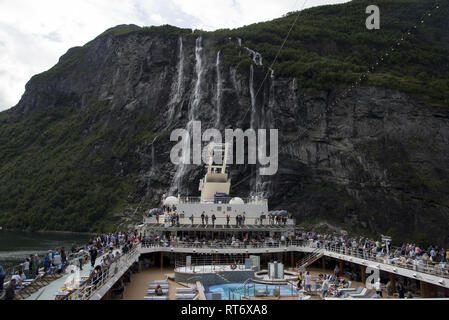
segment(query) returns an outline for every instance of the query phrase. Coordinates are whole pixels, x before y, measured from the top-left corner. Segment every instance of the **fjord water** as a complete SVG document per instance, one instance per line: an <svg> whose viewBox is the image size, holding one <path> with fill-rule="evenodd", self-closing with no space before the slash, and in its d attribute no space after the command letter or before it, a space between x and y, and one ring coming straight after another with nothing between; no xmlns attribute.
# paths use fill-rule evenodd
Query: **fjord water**
<svg viewBox="0 0 449 320"><path fill-rule="evenodd" d="M66 251L69 253L73 244L80 245L85 245L91 236L87 234L63 233L27 232L15 231L0 231L0 263L4 268L9 266L16 265L23 262L26 256L37 253L41 256L48 250L61 247L65 247Z"/></svg>

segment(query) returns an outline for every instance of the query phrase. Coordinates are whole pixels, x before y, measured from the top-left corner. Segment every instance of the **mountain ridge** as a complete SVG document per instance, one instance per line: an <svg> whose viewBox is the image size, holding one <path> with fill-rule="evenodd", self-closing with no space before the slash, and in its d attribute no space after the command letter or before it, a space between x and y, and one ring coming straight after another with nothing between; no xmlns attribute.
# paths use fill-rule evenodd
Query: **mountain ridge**
<svg viewBox="0 0 449 320"><path fill-rule="evenodd" d="M173 185L176 169L169 161L169 134L172 129L184 127L191 107L197 81L195 49L201 36L204 78L198 89L201 103L195 116L211 128L217 120L217 72L221 72L223 108L220 127L249 127L250 116L262 127L280 128L280 146L295 145L280 155L280 173L271 179L257 179L251 166L232 167L232 178L236 185L250 174L254 177L231 190L236 194L246 194L257 185L269 194L272 209L287 208L303 225L315 221L325 221L350 227L353 232L388 233L398 239L449 242L444 233L449 208L447 170L448 105L449 65L446 33L435 27L448 8L433 14L424 33L419 29L397 57L387 61L369 79L330 109L329 105L369 67L388 46L389 41L413 23L416 9L431 8L434 1L384 1L379 1L385 34L368 33L363 29L366 16L363 9L369 1L354 1L348 4L313 8L300 13L299 22L274 68L274 78L264 82L259 96L252 102L250 91L259 88L284 34L297 12L272 21L231 30L208 32L166 26L141 28L130 24L111 28L83 46L70 49L52 69L31 79L21 100L16 107L0 114L0 182L0 225L28 229L56 229L78 231L110 230L139 217L143 210L156 206L161 196ZM180 183L188 194L195 194L201 168L188 167ZM256 64L245 46L263 54L263 66ZM253 103L257 111L244 118L240 114ZM361 25L348 35L344 32L355 20ZM383 9L392 7L392 12L406 12L406 19ZM309 124L324 114L324 118L315 125ZM298 136L307 127L307 136Z"/></svg>

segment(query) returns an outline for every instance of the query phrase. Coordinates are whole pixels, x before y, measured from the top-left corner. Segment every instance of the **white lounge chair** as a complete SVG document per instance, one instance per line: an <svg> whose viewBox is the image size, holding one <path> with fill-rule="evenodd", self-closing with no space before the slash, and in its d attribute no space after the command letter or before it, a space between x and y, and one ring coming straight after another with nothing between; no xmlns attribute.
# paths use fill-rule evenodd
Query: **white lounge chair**
<svg viewBox="0 0 449 320"><path fill-rule="evenodd" d="M196 294L176 294L176 298L179 300L193 300L196 296Z"/></svg>
<svg viewBox="0 0 449 320"><path fill-rule="evenodd" d="M341 298L344 298L350 295L351 294L358 294L362 292L363 288L362 286L358 286L360 287L356 290L352 291L346 291Z"/></svg>
<svg viewBox="0 0 449 320"><path fill-rule="evenodd" d="M190 294L188 293L192 294L193 293L198 289L194 288L178 288L176 290L178 295L179 294Z"/></svg>
<svg viewBox="0 0 449 320"><path fill-rule="evenodd" d="M168 286L169 282L165 280L157 280L159 281L154 281L150 284L159 284L163 285L161 284L167 284Z"/></svg>
<svg viewBox="0 0 449 320"><path fill-rule="evenodd" d="M369 298L373 295L374 291L370 290L367 290L365 294L363 295L352 296L354 297L352 298L359 299L365 299Z"/></svg>
<svg viewBox="0 0 449 320"><path fill-rule="evenodd" d="M157 295L154 289L153 290L149 290L147 291L147 295L152 295L150 296ZM164 295L168 295L168 289L162 289L163 296Z"/></svg>
<svg viewBox="0 0 449 320"><path fill-rule="evenodd" d="M149 289L154 289L159 286L163 289L168 289L169 287L169 285L167 284L150 284L148 288Z"/></svg>
<svg viewBox="0 0 449 320"><path fill-rule="evenodd" d="M168 300L168 296L146 296L145 295L144 300Z"/></svg>
<svg viewBox="0 0 449 320"><path fill-rule="evenodd" d="M349 297L354 298L366 296L364 295L366 294L368 290L367 288L363 288L361 292L359 293L349 294Z"/></svg>

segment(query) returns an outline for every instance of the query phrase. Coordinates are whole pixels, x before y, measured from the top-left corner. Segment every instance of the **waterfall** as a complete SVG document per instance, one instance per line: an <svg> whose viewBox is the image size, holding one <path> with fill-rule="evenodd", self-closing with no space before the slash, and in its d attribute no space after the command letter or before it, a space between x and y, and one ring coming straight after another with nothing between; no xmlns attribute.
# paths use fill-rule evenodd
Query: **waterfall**
<svg viewBox="0 0 449 320"><path fill-rule="evenodd" d="M215 127L218 128L220 127L221 117L221 108L222 88L222 79L220 67L220 51L219 50L217 54L216 65L217 81L216 108L216 120Z"/></svg>
<svg viewBox="0 0 449 320"><path fill-rule="evenodd" d="M155 150L155 143L157 139L157 135L153 140L151 147L151 169L150 174L154 173L156 169L156 165Z"/></svg>
<svg viewBox="0 0 449 320"><path fill-rule="evenodd" d="M269 69L270 73L269 83L268 100L268 104L264 104L265 107L262 113L261 123L267 130L273 128L273 116L274 108L276 103L275 96L275 78L273 69ZM271 186L271 181L270 177L266 177L258 175L256 182L257 189L261 196L266 198L269 194Z"/></svg>
<svg viewBox="0 0 449 320"><path fill-rule="evenodd" d="M190 101L188 116L188 122L186 126L186 130L191 133L193 129L193 123L196 119L197 114L202 98L201 87L204 70L202 59L202 54L203 50L202 45L202 38L200 37L196 39L195 52L195 62L196 81L194 89L193 96ZM175 190L180 193L182 185L182 180L186 172L186 163L190 163L190 153L187 152L182 155L183 159L183 163L182 163L177 166L177 170L174 177L169 191L169 195L174 195ZM190 135L188 139L184 139L183 151L189 149L190 145Z"/></svg>
<svg viewBox="0 0 449 320"><path fill-rule="evenodd" d="M178 70L177 85L176 96L177 102L179 102L182 92L183 87L184 67L184 59L183 44L183 40L181 36L179 39L179 47L180 45L179 52L179 59Z"/></svg>
<svg viewBox="0 0 449 320"><path fill-rule="evenodd" d="M256 98L254 88L254 65L251 63L250 68L249 86L251 102L251 113L250 128L256 130L258 129L257 114ZM255 168L253 166L251 170L252 172L252 177L255 170L256 179L251 178L251 190L250 195L253 196L258 194L261 183L260 175L258 173L258 165L256 164Z"/></svg>
<svg viewBox="0 0 449 320"><path fill-rule="evenodd" d="M251 129L256 129L256 112L257 114L256 105L256 99L254 89L254 67L251 63L250 70L249 87L250 91L251 103L251 118L250 125Z"/></svg>
<svg viewBox="0 0 449 320"><path fill-rule="evenodd" d="M237 38L237 40L240 48L242 45L242 39L241 38Z"/></svg>
<svg viewBox="0 0 449 320"><path fill-rule="evenodd" d="M255 130L262 128L268 129L272 128L272 115L275 102L275 96L274 87L275 83L274 78L274 70L270 68L269 88L268 97L268 103L265 103L265 97L264 100L263 107L257 108L257 97L255 96L254 79L255 68L254 64L261 67L263 64L263 58L261 54L247 48L245 48L250 55L254 63L250 67L249 86L251 101L251 118L250 127ZM252 178L251 185L251 195L266 197L268 192L270 181L265 181L264 177L259 174L259 166L257 163L255 170L255 182ZM259 144L257 148L261 148ZM261 93L266 91L262 90Z"/></svg>
<svg viewBox="0 0 449 320"><path fill-rule="evenodd" d="M202 38L200 37L196 39L195 55L196 65L195 67L197 78L194 91L194 95L190 110L189 111L189 123L191 126L191 122L195 120L195 116L199 105L201 101L201 86L203 70L202 57L202 50L203 52L202 43Z"/></svg>
<svg viewBox="0 0 449 320"><path fill-rule="evenodd" d="M183 43L183 39L181 36L179 39L179 53L178 57L177 76L177 81L173 84L170 103L169 113L170 125L175 113L175 109L177 105L181 102L182 98L183 91L184 65L184 56Z"/></svg>
<svg viewBox="0 0 449 320"><path fill-rule="evenodd" d="M261 66L263 65L263 58L261 54L253 50L246 47L245 48L251 57L253 61L256 65Z"/></svg>

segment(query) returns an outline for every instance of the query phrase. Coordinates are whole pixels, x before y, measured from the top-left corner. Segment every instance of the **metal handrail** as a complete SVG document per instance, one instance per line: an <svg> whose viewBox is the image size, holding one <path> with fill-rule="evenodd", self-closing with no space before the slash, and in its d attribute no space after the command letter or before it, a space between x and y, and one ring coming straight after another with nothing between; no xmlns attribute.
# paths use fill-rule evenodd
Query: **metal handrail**
<svg viewBox="0 0 449 320"><path fill-rule="evenodd" d="M245 249L250 248L267 249L295 247L299 247L321 249L367 260L407 269L446 278L449 278L449 264L444 268L440 266L430 264L417 265L416 262L420 260L414 259L415 263L414 265L394 263L389 260L385 261L386 257L370 251L359 248L347 248L343 246L333 246L313 241L315 240L296 240L294 241L286 241L282 243L278 241L261 242L255 245L240 243L235 243L234 245L224 244L219 244L219 245L208 242L197 242L175 243L177 242L167 243L163 242L162 246L159 242L153 242L143 245L143 247L161 247L184 248L188 248L211 249L211 253L215 253L212 249Z"/></svg>
<svg viewBox="0 0 449 320"><path fill-rule="evenodd" d="M398 258L402 257L405 258L404 256L395 257L391 258L390 256L378 255L370 251L357 248L348 248L340 246L329 246L324 248L325 250L358 258L384 264L428 274L440 276L445 278L449 278L449 269L447 265L446 268L428 264L417 265L420 260L412 259L413 263L412 264L406 263L405 264L399 263L392 263L391 259Z"/></svg>
<svg viewBox="0 0 449 320"><path fill-rule="evenodd" d="M188 203L188 204L195 203L207 203L219 205L228 205L230 200L233 198L231 197L221 198L206 198L202 199L201 197L180 197L179 200L179 204L183 204ZM248 197L250 198L240 198L243 200L244 204L267 204L268 200L264 198L260 198L254 197L255 198Z"/></svg>
<svg viewBox="0 0 449 320"><path fill-rule="evenodd" d="M263 249L282 248L286 248L291 246L298 247L308 247L303 242L297 241L263 241L257 241L252 245L250 241L246 242L237 241L233 244L228 242L219 242L219 243L212 241L184 241L170 242L163 240L158 241L154 241L142 242L142 248L161 247L186 248L213 249L237 249L258 248Z"/></svg>
<svg viewBox="0 0 449 320"><path fill-rule="evenodd" d="M282 243L279 241L274 241L264 242L254 248L261 248L265 249L295 247L301 247L314 248L314 253L322 250L337 253L359 258L366 260L395 266L429 274L437 275L442 277L449 278L449 273L447 268L445 269L430 265L423 265L422 270L418 270L418 266L413 267L409 265L396 264L384 259L389 257L380 256L370 251L361 249L341 246L333 246L328 244L324 244L310 240L305 241L286 241ZM134 261L136 256L140 254L141 247L155 247L192 248L191 244L170 243L160 242L152 242L154 243L142 245L140 243L132 248L127 254L121 256L115 263L115 268L113 264L103 271L99 277L94 279L90 279L72 293L68 298L76 300L83 300L88 299L92 296L121 270L129 267L130 260ZM219 249L228 248L234 249L239 248L245 248L250 247L247 245L242 246L228 245L223 245L218 247L210 243L201 243L201 248ZM209 258L208 263L215 266L225 265L226 263L221 264L213 262L213 258ZM183 264L179 262L175 262L175 267L179 267ZM235 257L229 257L229 260L235 260ZM204 260L202 265L206 265L206 260Z"/></svg>
<svg viewBox="0 0 449 320"><path fill-rule="evenodd" d="M288 218L285 223L281 222L272 221L267 217L263 219L251 217L245 217L245 221L243 225L253 226L282 226L286 225L290 226L294 226L297 221L293 218ZM200 216L194 216L194 223L191 221L189 216L184 216L184 218L179 217L179 224L188 225L196 224L197 225L202 223ZM216 219L214 225L219 226L223 226L228 225L226 217L219 216L218 217L216 213ZM150 224L157 224L158 222L155 216L150 217L144 216L143 219L144 223ZM159 216L159 224L167 224L171 225L176 226L176 222L165 220L165 214ZM235 226L236 222L235 217L231 217L229 224L231 226ZM211 216L209 216L208 223L204 223L204 225L212 226L213 225Z"/></svg>
<svg viewBox="0 0 449 320"><path fill-rule="evenodd" d="M129 252L121 255L118 259L112 262L111 265L104 269L102 271L98 277L94 278L90 278L81 285L70 294L65 299L78 300L89 300L93 296L110 280L117 274L125 268L129 268L129 263L135 261L136 256L140 255L140 244L138 244L133 246Z"/></svg>

